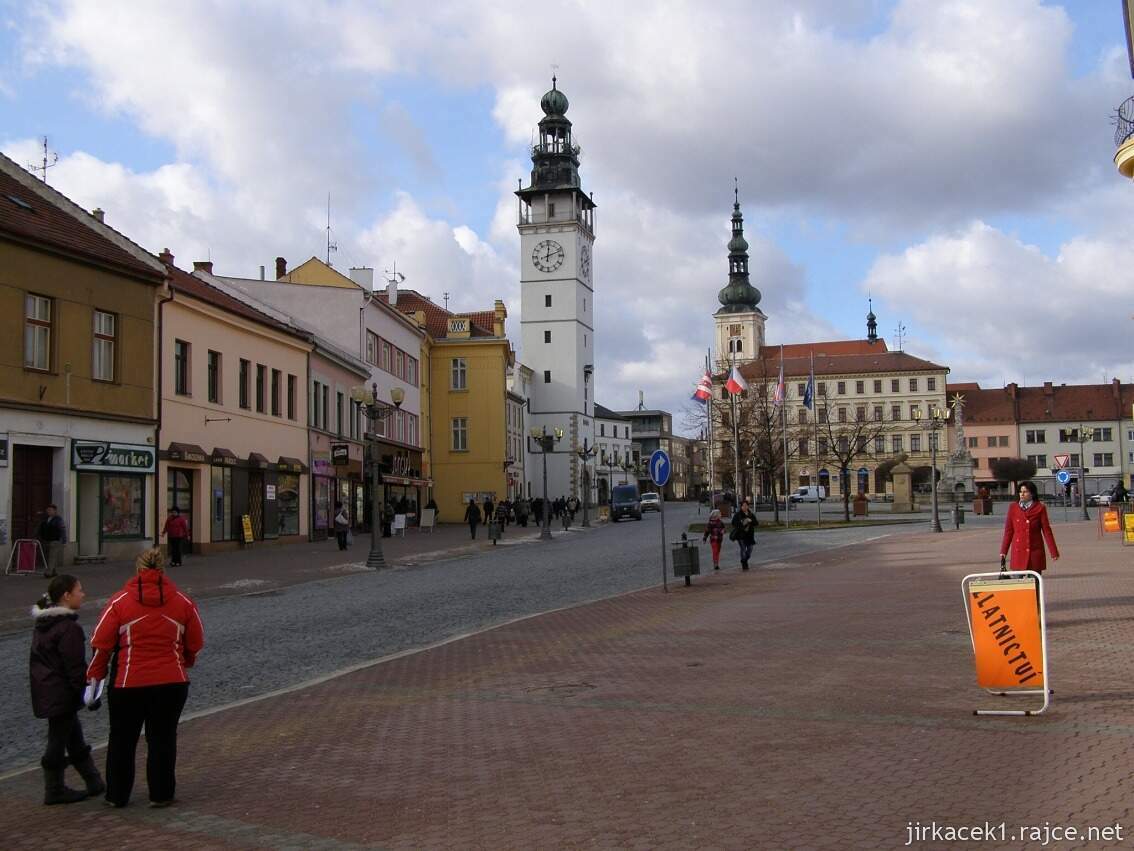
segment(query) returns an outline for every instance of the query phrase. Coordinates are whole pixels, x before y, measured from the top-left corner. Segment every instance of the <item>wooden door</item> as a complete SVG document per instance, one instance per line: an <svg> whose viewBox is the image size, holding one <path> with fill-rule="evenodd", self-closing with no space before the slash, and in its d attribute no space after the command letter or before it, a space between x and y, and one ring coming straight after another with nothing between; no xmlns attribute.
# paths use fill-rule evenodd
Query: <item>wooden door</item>
<svg viewBox="0 0 1134 851"><path fill-rule="evenodd" d="M50 447L18 445L13 446L12 467L13 484L12 503L12 533L14 539L35 537L37 527L52 496L52 461L54 449Z"/></svg>

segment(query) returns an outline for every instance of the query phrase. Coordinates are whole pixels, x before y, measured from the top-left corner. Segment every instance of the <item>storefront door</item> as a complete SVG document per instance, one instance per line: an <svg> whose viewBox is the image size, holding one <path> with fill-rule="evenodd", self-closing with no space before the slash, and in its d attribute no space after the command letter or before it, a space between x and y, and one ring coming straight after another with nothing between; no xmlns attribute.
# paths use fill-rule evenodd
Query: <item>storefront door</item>
<svg viewBox="0 0 1134 851"><path fill-rule="evenodd" d="M264 536L264 474L259 471L250 471L248 475L248 502L254 540L263 540Z"/></svg>
<svg viewBox="0 0 1134 851"><path fill-rule="evenodd" d="M46 507L52 501L52 459L54 450L50 447L29 446L17 444L13 447L12 468L13 483L12 504L12 529L13 539L34 538L38 524Z"/></svg>

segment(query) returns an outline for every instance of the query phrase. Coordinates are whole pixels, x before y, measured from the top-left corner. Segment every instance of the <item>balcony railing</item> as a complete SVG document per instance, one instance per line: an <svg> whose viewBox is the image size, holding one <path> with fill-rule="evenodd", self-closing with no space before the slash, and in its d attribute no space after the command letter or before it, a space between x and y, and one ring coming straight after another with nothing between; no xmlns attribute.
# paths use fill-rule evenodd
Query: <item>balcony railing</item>
<svg viewBox="0 0 1134 851"><path fill-rule="evenodd" d="M1134 136L1134 97L1130 97L1115 110L1115 122L1116 126L1115 137L1115 146L1120 147L1128 140Z"/></svg>

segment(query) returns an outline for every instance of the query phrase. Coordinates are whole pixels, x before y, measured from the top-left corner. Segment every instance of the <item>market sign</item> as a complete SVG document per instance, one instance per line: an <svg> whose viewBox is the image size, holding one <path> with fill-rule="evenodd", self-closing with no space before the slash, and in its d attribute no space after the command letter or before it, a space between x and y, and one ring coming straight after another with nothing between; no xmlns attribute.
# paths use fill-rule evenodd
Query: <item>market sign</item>
<svg viewBox="0 0 1134 851"><path fill-rule="evenodd" d="M94 441L72 440L72 468L76 470L111 471L142 473L153 473L156 469L156 454L153 448L148 446Z"/></svg>
<svg viewBox="0 0 1134 851"><path fill-rule="evenodd" d="M349 465L350 461L349 444L343 443L333 443L330 448L332 463L335 466L342 466Z"/></svg>

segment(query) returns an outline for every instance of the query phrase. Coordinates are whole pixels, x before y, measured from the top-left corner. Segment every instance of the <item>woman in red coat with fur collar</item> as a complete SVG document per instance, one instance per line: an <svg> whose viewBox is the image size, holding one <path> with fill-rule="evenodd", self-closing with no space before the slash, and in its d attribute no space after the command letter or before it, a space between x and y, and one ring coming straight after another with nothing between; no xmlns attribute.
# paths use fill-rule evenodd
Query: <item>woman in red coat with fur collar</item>
<svg viewBox="0 0 1134 851"><path fill-rule="evenodd" d="M1004 566L1008 552L1011 547L1011 570L1032 570L1042 573L1046 566L1044 539L1053 560L1058 560L1060 556L1045 507L1039 500L1036 486L1029 480L1019 485L1019 502L1011 505L1008 511L1000 552L1002 566Z"/></svg>

